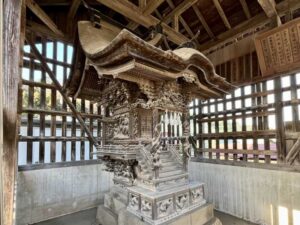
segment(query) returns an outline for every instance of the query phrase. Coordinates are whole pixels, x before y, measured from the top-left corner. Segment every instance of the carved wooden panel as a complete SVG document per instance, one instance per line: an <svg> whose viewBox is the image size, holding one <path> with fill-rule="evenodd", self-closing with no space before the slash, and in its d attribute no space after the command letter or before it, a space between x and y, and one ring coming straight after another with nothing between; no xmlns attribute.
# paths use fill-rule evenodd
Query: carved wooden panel
<svg viewBox="0 0 300 225"><path fill-rule="evenodd" d="M261 34L256 37L255 44L259 61L260 66L263 76L270 76L287 72L296 71L294 70L300 69L300 18L289 22L281 26Z"/></svg>
<svg viewBox="0 0 300 225"><path fill-rule="evenodd" d="M152 136L152 110L140 109L139 110L139 119L140 137L145 138L151 138Z"/></svg>

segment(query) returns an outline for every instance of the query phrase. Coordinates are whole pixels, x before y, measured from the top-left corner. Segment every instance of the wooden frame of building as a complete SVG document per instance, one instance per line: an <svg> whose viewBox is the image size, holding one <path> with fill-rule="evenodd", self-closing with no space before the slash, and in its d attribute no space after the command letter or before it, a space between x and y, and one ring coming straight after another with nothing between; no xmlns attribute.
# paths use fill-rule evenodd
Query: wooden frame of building
<svg viewBox="0 0 300 225"><path fill-rule="evenodd" d="M295 165L299 158L297 148L299 144L299 101L300 79L296 72L287 76L291 86L285 86L280 73L272 73L268 79L273 79L273 89L268 89L267 78L262 76L255 48L247 42L247 36L251 38L263 32L286 23L289 17L299 17L300 4L298 0L283 0L279 1L263 0L253 3L244 0L236 1L230 10L228 6L232 1L210 0L213 19L201 6L200 1L156 1L102 0L89 0L89 6L108 15L109 19L100 14L101 22L118 24L121 28L127 27L142 38L146 38L151 29L161 23L164 38L161 45L164 50L177 47L192 40L198 50L203 51L208 57L217 61L216 72L228 81L239 87L240 93L204 102L194 101L190 107L192 126L192 135L196 140L195 161L280 170L300 171L299 166ZM0 120L1 128L0 137L1 149L0 153L1 179L1 222L5 225L11 225L13 218L13 208L14 188L17 170L26 170L92 163L97 162L89 153L94 151L93 143L103 143L103 132L106 128L109 114L97 101L69 99L65 95L64 85L70 72L74 72L68 50L78 44L74 39L76 32L75 24L80 19L90 19L86 9L80 1L75 0L71 2L58 0L52 2L44 0L6 0L0 3L0 8L4 13L0 15L0 26L3 30L3 36L0 41L1 57L1 77L0 87L2 91ZM179 126L163 126L165 140L174 143L179 142ZM26 159L18 168L17 147L21 143L26 147ZM269 118L277 115L276 129L270 129L271 125ZM291 110L291 119L284 122L284 109ZM30 46L39 45L40 54L34 49L19 51ZM234 52L231 56L227 52L240 47L245 54ZM62 6L62 10L54 14L51 8ZM21 67L28 72L28 78L21 74ZM54 78L55 82L49 82L47 73ZM34 156L33 150L37 145L38 157ZM240 14L233 15L236 9L240 9ZM36 79L36 70L40 75L40 80ZM44 154L49 147L49 157ZM218 52L222 59L215 59ZM165 116L172 119L172 113ZM246 125L251 122L251 129ZM275 142L276 149L271 149ZM287 100L282 99L287 94ZM58 145L61 151L56 151ZM19 132L23 128L26 132ZM202 132L207 127L207 132Z"/></svg>

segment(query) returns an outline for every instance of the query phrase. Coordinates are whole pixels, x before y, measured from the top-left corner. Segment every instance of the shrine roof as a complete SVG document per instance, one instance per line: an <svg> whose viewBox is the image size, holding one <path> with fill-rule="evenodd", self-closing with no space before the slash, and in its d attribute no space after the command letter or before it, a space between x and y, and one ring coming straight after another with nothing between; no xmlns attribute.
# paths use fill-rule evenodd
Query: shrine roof
<svg viewBox="0 0 300 225"><path fill-rule="evenodd" d="M97 87L97 80L101 79L114 78L138 84L145 82L170 81L182 78L191 92L197 97L203 98L218 97L230 92L234 87L223 78L216 74L213 64L207 57L197 50L190 48L182 48L165 51L142 39L125 29L121 30L107 23L102 23L100 28L95 28L90 21L79 21L78 26L79 42L86 58L86 64L84 68L72 74L67 84L68 93L71 95L77 94L77 96L83 95L84 89L93 91L85 94L96 95L99 90ZM82 59L77 53L77 60ZM88 70L91 66L96 70Z"/></svg>

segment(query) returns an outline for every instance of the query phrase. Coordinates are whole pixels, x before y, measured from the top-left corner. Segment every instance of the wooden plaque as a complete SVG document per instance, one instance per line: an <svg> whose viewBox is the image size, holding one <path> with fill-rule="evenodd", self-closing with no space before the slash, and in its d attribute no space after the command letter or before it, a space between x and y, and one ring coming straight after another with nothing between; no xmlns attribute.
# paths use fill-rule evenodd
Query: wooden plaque
<svg viewBox="0 0 300 225"><path fill-rule="evenodd" d="M280 74L297 70L300 70L300 17L287 23L281 26L261 34L256 37L255 42L256 49L261 70L263 76L270 76Z"/></svg>

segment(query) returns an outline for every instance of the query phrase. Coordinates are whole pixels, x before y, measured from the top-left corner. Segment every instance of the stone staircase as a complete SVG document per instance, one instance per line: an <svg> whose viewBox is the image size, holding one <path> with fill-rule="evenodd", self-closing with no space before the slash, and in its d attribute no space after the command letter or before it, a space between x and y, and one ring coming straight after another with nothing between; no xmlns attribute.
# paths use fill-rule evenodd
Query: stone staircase
<svg viewBox="0 0 300 225"><path fill-rule="evenodd" d="M164 190L181 186L187 184L188 180L188 174L183 168L182 164L174 154L169 150L159 151L158 152L160 160L160 165L157 173L155 175L154 165L152 161L152 156L145 148L138 153L136 158L141 169L140 177L138 177L137 183L141 186L149 189L154 191L157 190Z"/></svg>

